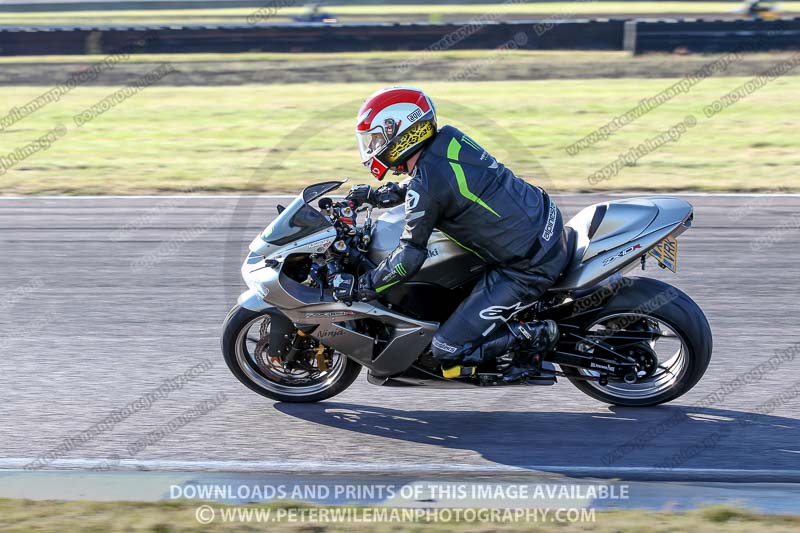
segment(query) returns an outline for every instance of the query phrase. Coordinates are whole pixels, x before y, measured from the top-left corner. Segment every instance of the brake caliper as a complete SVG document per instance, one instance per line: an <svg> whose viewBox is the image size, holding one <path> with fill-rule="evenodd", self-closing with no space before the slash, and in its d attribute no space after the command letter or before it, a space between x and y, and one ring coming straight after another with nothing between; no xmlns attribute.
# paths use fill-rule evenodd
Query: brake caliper
<svg viewBox="0 0 800 533"><path fill-rule="evenodd" d="M315 356L318 370L321 372L326 372L331 369L328 363L325 351L325 346L321 343L319 343Z"/></svg>

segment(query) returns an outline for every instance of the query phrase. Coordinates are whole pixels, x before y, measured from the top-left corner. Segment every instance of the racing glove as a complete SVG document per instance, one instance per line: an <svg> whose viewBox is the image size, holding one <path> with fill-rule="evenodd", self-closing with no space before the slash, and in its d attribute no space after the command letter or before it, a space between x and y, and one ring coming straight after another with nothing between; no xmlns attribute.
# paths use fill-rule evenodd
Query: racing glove
<svg viewBox="0 0 800 533"><path fill-rule="evenodd" d="M345 274L339 273L334 276L332 282L334 299L338 301L343 302L349 305L352 303L354 297L357 293L356 288L356 278L351 274Z"/></svg>
<svg viewBox="0 0 800 533"><path fill-rule="evenodd" d="M399 205L405 202L407 188L400 185L394 182L389 182L377 189L374 194L376 203L376 207L389 208Z"/></svg>
<svg viewBox="0 0 800 533"><path fill-rule="evenodd" d="M405 201L406 189L394 182L390 182L374 190L369 184L362 184L353 186L345 199L353 202L357 207L361 205L366 204L381 208L389 208L401 204Z"/></svg>
<svg viewBox="0 0 800 533"><path fill-rule="evenodd" d="M378 293L374 290L369 273L366 273L360 277L358 281L357 300L363 302L371 301L377 299Z"/></svg>
<svg viewBox="0 0 800 533"><path fill-rule="evenodd" d="M377 292L373 289L370 278L366 274L360 277L357 284L355 277L351 274L340 274L335 275L332 281L334 299L349 305L354 301L361 301L365 302L373 300L377 298Z"/></svg>
<svg viewBox="0 0 800 533"><path fill-rule="evenodd" d="M354 204L356 208L364 204L375 205L376 200L375 197L375 191L369 184L359 184L353 186L346 197L346 199Z"/></svg>

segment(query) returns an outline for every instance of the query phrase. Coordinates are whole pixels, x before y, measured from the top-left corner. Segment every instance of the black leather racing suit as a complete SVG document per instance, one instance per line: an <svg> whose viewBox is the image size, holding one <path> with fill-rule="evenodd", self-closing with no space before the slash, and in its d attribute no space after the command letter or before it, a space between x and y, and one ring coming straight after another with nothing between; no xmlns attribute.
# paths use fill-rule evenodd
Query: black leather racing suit
<svg viewBox="0 0 800 533"><path fill-rule="evenodd" d="M482 258L489 266L472 293L438 331L433 340L433 355L441 361L458 361L486 342L505 346L503 338L509 334L509 328L500 327L517 311L532 304L552 286L565 267L568 256L561 212L544 191L520 179L470 138L452 126L444 126L418 160L407 185L405 198L406 224L399 246L374 270L366 274L367 281L379 293L415 275L427 257L427 242L434 228L439 229L459 245Z"/></svg>

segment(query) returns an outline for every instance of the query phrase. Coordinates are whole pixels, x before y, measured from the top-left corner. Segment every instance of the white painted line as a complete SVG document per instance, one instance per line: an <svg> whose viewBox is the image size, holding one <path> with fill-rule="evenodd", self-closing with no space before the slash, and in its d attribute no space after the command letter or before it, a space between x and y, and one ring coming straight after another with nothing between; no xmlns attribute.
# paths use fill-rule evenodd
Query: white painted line
<svg viewBox="0 0 800 533"><path fill-rule="evenodd" d="M242 195L149 195L117 196L113 195L109 196L0 196L0 201L5 200L109 200L146 199L196 199L200 200L205 199L229 199L252 198L277 199L294 199L298 195L250 195L244 194Z"/></svg>
<svg viewBox="0 0 800 533"><path fill-rule="evenodd" d="M715 193L693 192L666 192L662 193L654 192L639 192L627 193L616 192L612 193L585 193L587 195L605 195L615 197L650 196L699 197L713 197L752 198L769 197L780 198L784 197L795 198L800 197L800 193ZM568 193L561 196L579 196L585 194L583 193ZM558 197L558 192L553 194Z"/></svg>
<svg viewBox="0 0 800 533"><path fill-rule="evenodd" d="M207 470L239 472L318 472L322 471L337 472L391 472L400 473L410 471L429 471L434 470L452 472L476 471L483 472L518 472L526 469L499 465L476 465L454 464L441 465L427 464L405 464L401 466L397 464L331 462L290 461L238 460L222 461L218 460L198 461L150 459L140 460L123 459L113 462L114 466L121 469L182 470L202 471ZM110 463L107 458L76 458L55 460L43 466L43 469L57 469L90 468ZM0 469L5 468L19 469L34 462L36 458L0 458Z"/></svg>
<svg viewBox="0 0 800 533"><path fill-rule="evenodd" d="M285 473L363 473L376 474L380 473L397 475L426 473L431 474L437 473L526 474L596 475L600 477L616 474L653 474L673 476L701 476L727 478L733 477L792 478L800 479L800 470L767 470L698 468L676 468L667 470L648 467L618 467L539 465L523 465L515 466L492 464L404 464L330 462L239 460L212 460L124 459L111 465L111 470L195 471ZM89 469L110 464L108 458L56 459L36 471L67 469ZM34 462L36 458L0 458L0 470L20 470Z"/></svg>

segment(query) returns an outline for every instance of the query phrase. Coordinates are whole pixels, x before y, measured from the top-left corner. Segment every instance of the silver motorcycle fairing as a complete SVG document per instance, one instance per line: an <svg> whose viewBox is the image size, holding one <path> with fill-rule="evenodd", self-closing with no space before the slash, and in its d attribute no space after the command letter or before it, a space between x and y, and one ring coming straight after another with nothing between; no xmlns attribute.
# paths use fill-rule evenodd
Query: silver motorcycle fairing
<svg viewBox="0 0 800 533"><path fill-rule="evenodd" d="M321 294L320 290L300 284L281 273L284 263L279 261L275 267L264 267L264 258L251 252L242 268L242 274L250 289L239 297L238 304L253 311L262 311L272 307L278 309L298 326L316 325L310 336L359 362L378 376L389 376L406 370L428 346L439 326L436 322L418 321L392 311L376 302L355 302L350 306L334 300L329 289ZM382 350L377 351L375 338L356 332L350 323L360 319L374 319L388 326L392 331Z"/></svg>
<svg viewBox="0 0 800 533"><path fill-rule="evenodd" d="M284 312L287 316L297 324L315 324L319 326L309 334L324 344L345 354L370 369L372 374L378 376L390 376L404 371L409 368L430 343L439 326L436 322L418 321L392 311L376 303L353 303L351 307L336 301ZM378 350L376 338L353 331L351 321L361 319L374 319L390 327L391 333L383 349Z"/></svg>
<svg viewBox="0 0 800 533"><path fill-rule="evenodd" d="M572 291L592 286L616 273L636 266L636 262L667 237L677 238L691 226L693 211L692 205L684 200L668 197L647 197L601 203L585 208L565 225L574 230L576 237L572 260L551 291Z"/></svg>

